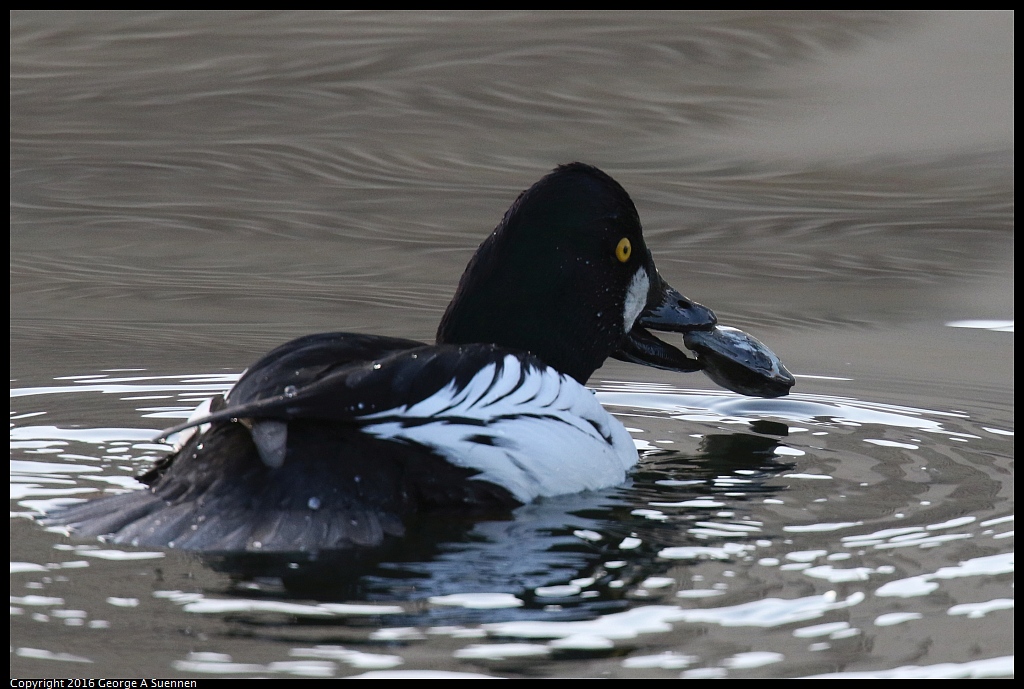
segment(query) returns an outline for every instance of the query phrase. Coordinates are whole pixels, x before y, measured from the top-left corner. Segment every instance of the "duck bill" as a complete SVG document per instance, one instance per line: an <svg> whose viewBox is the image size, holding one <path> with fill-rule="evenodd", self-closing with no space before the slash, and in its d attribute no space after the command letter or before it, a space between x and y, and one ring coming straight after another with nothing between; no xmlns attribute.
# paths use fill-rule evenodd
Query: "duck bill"
<svg viewBox="0 0 1024 689"><path fill-rule="evenodd" d="M717 317L710 309L685 297L657 276L648 300L647 306L640 314L635 324L644 328L668 332L684 333L699 330L711 330L717 323Z"/></svg>
<svg viewBox="0 0 1024 689"><path fill-rule="evenodd" d="M626 335L618 350L612 354L613 358L656 368L680 372L693 372L701 370L701 364L678 349L660 340L650 333L649 329L671 332L685 333L700 330L711 330L717 322L717 317L710 309L685 297L661 279L656 271L652 271L654 278L649 294L647 305L637 318L635 324Z"/></svg>

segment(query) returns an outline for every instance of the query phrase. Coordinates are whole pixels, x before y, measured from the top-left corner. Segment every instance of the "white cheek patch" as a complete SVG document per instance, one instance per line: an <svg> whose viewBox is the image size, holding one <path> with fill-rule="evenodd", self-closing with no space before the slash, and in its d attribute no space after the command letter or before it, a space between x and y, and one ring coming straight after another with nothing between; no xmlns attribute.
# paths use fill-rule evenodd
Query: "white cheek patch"
<svg viewBox="0 0 1024 689"><path fill-rule="evenodd" d="M629 333L646 304L651 283L645 270L642 266L633 277L627 290L624 303L624 332Z"/></svg>

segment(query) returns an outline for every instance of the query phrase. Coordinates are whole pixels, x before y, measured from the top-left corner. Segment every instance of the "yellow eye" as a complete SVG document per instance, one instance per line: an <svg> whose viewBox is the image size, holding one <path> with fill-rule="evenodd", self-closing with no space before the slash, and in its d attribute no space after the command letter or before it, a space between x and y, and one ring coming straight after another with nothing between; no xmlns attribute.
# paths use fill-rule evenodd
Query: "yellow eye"
<svg viewBox="0 0 1024 689"><path fill-rule="evenodd" d="M631 255L631 241L627 238L623 237L617 245L615 253L618 260L623 263L627 262Z"/></svg>

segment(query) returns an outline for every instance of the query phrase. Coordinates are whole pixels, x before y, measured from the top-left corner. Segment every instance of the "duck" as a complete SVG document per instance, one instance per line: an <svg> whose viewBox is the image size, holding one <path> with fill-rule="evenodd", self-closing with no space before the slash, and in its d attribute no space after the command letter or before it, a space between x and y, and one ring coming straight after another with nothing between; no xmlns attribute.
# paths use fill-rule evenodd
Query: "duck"
<svg viewBox="0 0 1024 689"><path fill-rule="evenodd" d="M247 369L229 391L206 402L184 423L164 431L160 439L177 438L175 450L138 478L146 488L76 504L48 517L48 523L79 537L101 537L105 542L209 552L267 552L366 549L403 536L409 521L424 513L461 516L503 513L534 500L620 485L638 461L637 449L623 425L603 408L585 382L609 358L687 374L707 365L653 335L651 330L686 334L714 332L718 319L712 310L680 294L661 277L644 239L638 211L626 190L601 169L578 162L559 166L519 195L472 257L443 316L433 344L384 336L339 332L307 335L278 346Z"/></svg>

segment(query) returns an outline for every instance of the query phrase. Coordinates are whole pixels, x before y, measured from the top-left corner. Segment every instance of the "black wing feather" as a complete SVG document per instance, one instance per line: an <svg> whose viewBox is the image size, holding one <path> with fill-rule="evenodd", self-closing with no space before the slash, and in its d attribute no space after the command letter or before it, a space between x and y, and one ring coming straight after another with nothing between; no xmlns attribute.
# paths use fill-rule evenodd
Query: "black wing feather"
<svg viewBox="0 0 1024 689"><path fill-rule="evenodd" d="M353 363L373 360L396 352L423 347L423 343L399 338L339 332L331 332L300 337L274 349L246 370L232 389L228 397L229 404L245 404L268 398L282 395L288 386L305 387L338 369Z"/></svg>
<svg viewBox="0 0 1024 689"><path fill-rule="evenodd" d="M404 517L416 511L454 510L460 514L503 511L520 504L505 488L473 479L475 471L454 466L426 447L374 438L360 431L357 417L419 402L449 385L460 391L486 365L504 366L505 357L515 355L526 368L544 366L532 356L484 344L427 346L410 341L332 333L298 339L272 352L250 369L214 412L164 433L210 422L210 429L189 439L180 450L162 460L141 479L149 488L73 506L48 516L47 523L64 525L81 536L108 535L109 542L211 551L304 551L372 547L402 533ZM231 419L287 420L287 461L272 466L263 461L249 428Z"/></svg>
<svg viewBox="0 0 1024 689"><path fill-rule="evenodd" d="M509 354L516 356L527 367L544 367L543 363L532 356L485 344L427 346L416 343L418 347L387 352L367 360L351 361L335 366L324 366L314 375L314 366L306 367L303 385L293 382L286 385L248 384L245 376L229 394L224 406L212 413L165 430L159 437L163 438L191 427L213 422L235 419L271 419L285 421L311 419L355 424L360 417L419 402L451 384L458 390L465 386L485 365L494 364L500 368ZM318 344L317 357L326 350ZM273 368L282 368L276 361Z"/></svg>

